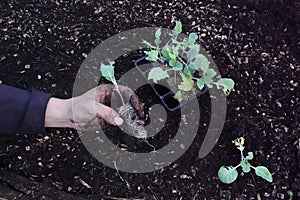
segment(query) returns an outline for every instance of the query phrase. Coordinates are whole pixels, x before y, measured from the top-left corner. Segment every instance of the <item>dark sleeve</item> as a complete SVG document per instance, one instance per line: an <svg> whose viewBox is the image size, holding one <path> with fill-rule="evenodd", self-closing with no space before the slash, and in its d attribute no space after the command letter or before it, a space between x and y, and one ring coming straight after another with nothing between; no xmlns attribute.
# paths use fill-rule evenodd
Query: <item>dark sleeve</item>
<svg viewBox="0 0 300 200"><path fill-rule="evenodd" d="M52 94L41 92L35 89L28 91L23 90L12 87L2 84L0 84L0 134L19 133L27 134L38 133L45 133L45 126L44 128L45 121L45 117L46 107L49 100Z"/></svg>

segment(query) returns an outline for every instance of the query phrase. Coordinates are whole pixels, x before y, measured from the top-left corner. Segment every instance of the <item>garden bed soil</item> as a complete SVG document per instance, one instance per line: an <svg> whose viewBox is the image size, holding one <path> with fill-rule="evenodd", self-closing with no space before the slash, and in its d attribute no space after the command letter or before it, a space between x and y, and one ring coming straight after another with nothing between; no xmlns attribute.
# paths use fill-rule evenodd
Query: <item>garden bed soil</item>
<svg viewBox="0 0 300 200"><path fill-rule="evenodd" d="M264 1L260 0L234 1L150 1L91 1L87 0L67 2L57 1L16 1L0 1L0 83L24 89L36 88L62 98L71 98L73 85L77 71L88 53L105 39L117 33L137 27L151 26L174 27L174 20L181 20L184 26L183 32L193 31L201 36L200 44L209 51L223 76L232 78L236 82L235 89L228 98L228 105L226 121L222 134L215 147L205 158L199 159L198 152L209 124L210 110L209 93L199 97L201 113L198 133L189 149L176 161L169 166L157 171L143 174L119 173L97 161L86 149L81 142L76 131L71 129L48 129L46 135L20 134L1 136L0 143L0 197L23 199L163 199L289 199L292 191L294 200L299 197L300 179L299 161L300 157L299 120L300 107L299 98L300 56L299 52L300 6L297 1ZM254 152L253 165L263 165L268 167L273 174L274 182L269 183L255 176L253 172L241 176L232 185L224 185L217 179L217 171L221 165L237 165L240 154L230 141L243 135L246 140L246 150ZM177 130L181 111L167 112L168 117L165 126L156 137L150 138L148 142L159 148L165 146L174 136L172 130ZM130 151L143 152L153 151L152 147L132 137L128 137L116 129L106 133L114 143L123 143ZM151 88L147 85L136 91L148 107L159 102ZM125 71L133 67L133 57L128 56L125 64L116 63L117 78ZM151 118L152 122L163 125L159 115L154 113Z"/></svg>

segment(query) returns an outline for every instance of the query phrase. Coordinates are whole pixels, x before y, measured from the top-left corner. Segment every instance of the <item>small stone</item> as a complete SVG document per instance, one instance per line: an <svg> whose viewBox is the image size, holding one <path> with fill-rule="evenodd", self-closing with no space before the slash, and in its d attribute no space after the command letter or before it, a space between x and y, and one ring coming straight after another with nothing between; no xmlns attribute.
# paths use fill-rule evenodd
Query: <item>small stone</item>
<svg viewBox="0 0 300 200"><path fill-rule="evenodd" d="M275 103L276 103L278 107L282 107L282 105L279 101L275 101Z"/></svg>
<svg viewBox="0 0 300 200"><path fill-rule="evenodd" d="M259 193L257 195L257 200L261 200L261 197Z"/></svg>
<svg viewBox="0 0 300 200"><path fill-rule="evenodd" d="M265 197L270 197L270 194L266 192L264 194Z"/></svg>
<svg viewBox="0 0 300 200"><path fill-rule="evenodd" d="M24 68L26 69L30 69L30 65L28 64L26 64Z"/></svg>
<svg viewBox="0 0 300 200"><path fill-rule="evenodd" d="M38 162L38 165L41 167L43 167L43 164L40 162Z"/></svg>
<svg viewBox="0 0 300 200"><path fill-rule="evenodd" d="M82 56L86 58L87 56L87 54L86 53L82 53Z"/></svg>
<svg viewBox="0 0 300 200"><path fill-rule="evenodd" d="M181 149L185 149L185 145L183 144L181 144L179 145Z"/></svg>
<svg viewBox="0 0 300 200"><path fill-rule="evenodd" d="M42 79L41 78L41 75L37 75L38 80Z"/></svg>
<svg viewBox="0 0 300 200"><path fill-rule="evenodd" d="M180 177L181 179L185 179L189 177L185 174L184 174L180 175Z"/></svg>
<svg viewBox="0 0 300 200"><path fill-rule="evenodd" d="M159 118L158 119L160 122L164 122L165 120L161 118Z"/></svg>
<svg viewBox="0 0 300 200"><path fill-rule="evenodd" d="M30 146L26 146L25 149L26 151L30 151Z"/></svg>

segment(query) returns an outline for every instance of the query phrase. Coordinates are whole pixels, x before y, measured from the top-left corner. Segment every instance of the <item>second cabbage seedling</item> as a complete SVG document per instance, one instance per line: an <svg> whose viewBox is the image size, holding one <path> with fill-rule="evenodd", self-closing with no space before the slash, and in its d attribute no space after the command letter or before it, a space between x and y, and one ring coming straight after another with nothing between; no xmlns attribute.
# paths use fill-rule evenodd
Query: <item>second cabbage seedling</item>
<svg viewBox="0 0 300 200"><path fill-rule="evenodd" d="M242 137L240 138L235 139L237 140L232 141L233 143L240 152L241 154L241 159L240 164L234 167L232 166L223 166L219 169L218 174L220 181L226 184L229 184L233 182L237 179L238 175L237 169L238 167L242 167L242 171L245 173L251 172L251 168L255 170L256 175L268 181L268 182L272 182L273 180L272 175L268 169L264 166L258 166L254 167L248 162L253 159L253 152L248 152L246 157L245 155L244 157L243 151L245 147L244 146L245 139Z"/></svg>

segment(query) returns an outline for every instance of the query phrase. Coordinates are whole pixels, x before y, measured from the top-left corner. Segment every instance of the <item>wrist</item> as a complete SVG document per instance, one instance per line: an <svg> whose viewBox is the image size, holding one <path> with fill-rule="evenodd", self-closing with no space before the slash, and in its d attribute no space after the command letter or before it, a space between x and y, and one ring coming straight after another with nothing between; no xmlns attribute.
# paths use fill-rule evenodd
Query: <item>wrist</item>
<svg viewBox="0 0 300 200"><path fill-rule="evenodd" d="M71 119L73 114L72 111L72 99L62 99L51 97L53 98L50 98L48 103L47 105L45 117L45 127L63 127L74 128L74 124Z"/></svg>

